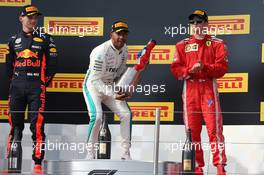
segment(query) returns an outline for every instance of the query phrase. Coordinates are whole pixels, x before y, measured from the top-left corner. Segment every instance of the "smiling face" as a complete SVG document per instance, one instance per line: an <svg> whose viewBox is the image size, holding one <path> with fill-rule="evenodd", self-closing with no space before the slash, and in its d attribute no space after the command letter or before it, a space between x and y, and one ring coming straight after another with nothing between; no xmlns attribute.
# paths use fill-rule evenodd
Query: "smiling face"
<svg viewBox="0 0 264 175"><path fill-rule="evenodd" d="M189 20L190 28L191 26L191 31L194 36L205 36L203 35L207 34L208 28L208 22L205 20L199 17L200 16L197 16L193 17L193 19Z"/></svg>
<svg viewBox="0 0 264 175"><path fill-rule="evenodd" d="M110 34L112 42L115 48L119 50L120 49L126 44L128 37L128 31L124 30L122 30L118 32L111 32L111 34Z"/></svg>
<svg viewBox="0 0 264 175"><path fill-rule="evenodd" d="M20 16L19 19L22 25L23 29L25 32L29 32L33 31L33 27L34 29L37 25L38 21L38 16L36 13L35 15L27 16Z"/></svg>

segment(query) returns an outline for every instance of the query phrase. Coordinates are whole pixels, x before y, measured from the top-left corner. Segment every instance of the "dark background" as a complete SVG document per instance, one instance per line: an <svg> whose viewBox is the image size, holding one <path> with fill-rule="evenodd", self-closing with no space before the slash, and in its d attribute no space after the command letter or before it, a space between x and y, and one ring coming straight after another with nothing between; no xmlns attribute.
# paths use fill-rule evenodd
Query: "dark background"
<svg viewBox="0 0 264 175"><path fill-rule="evenodd" d="M55 41L59 51L59 73L86 73L89 63L89 54L94 47L109 39L109 33L111 24L117 20L122 19L128 22L130 30L128 45L145 45L150 38L156 39L159 45L172 45L188 36L178 35L171 37L164 34L165 31L164 26L179 26L179 24L186 25L188 15L196 9L203 9L207 11L209 16L222 15L237 15L250 14L250 34L236 35L222 35L217 37L225 40L229 51L229 73L249 73L249 82L248 93L224 93L220 94L222 110L224 113L224 124L231 125L253 125L264 124L264 122L260 122L260 102L264 100L263 91L264 87L263 78L264 73L263 66L261 62L261 45L264 40L264 34L263 16L264 6L263 1L257 0L252 1L244 0L221 0L199 1L191 0L177 1L173 0L151 1L133 0L129 1L115 0L98 0L94 1L88 0L74 0L55 1L49 0L41 1L33 0L32 3L38 7L45 16L72 17L104 17L104 37L62 37L55 36ZM160 102L175 101L175 111L182 111L181 90L182 92L182 82L176 81L170 72L170 65L153 65L152 63L144 73L142 84L166 84L166 93L161 94L153 93L149 96L141 94L136 94L130 101ZM50 113L46 114L46 121L50 123L88 123L89 118L86 112L86 106L83 98L82 93L48 93L46 111L84 111L79 113ZM0 43L5 44L11 36L21 29L18 18L21 7L0 7L0 19L1 23L0 36ZM8 100L8 81L6 76L4 64L0 64L0 100ZM182 124L182 116L181 112L176 112L174 122L164 122L164 124ZM43 18L42 16L38 24L42 26ZM149 122L139 122L144 124Z"/></svg>

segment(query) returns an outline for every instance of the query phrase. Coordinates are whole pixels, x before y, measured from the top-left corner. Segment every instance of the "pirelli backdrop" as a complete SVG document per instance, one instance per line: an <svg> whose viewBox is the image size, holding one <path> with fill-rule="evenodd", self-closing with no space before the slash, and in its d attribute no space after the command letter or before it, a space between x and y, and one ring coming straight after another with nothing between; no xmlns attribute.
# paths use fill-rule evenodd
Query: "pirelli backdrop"
<svg viewBox="0 0 264 175"><path fill-rule="evenodd" d="M141 86L137 88L133 98L129 100L129 105L133 113L133 122L140 124L153 124L156 106L161 108L161 123L166 124L183 124L182 115L182 101L181 97L182 81L176 81L170 72L170 64L172 63L175 50L175 43L188 36L187 16L195 9L205 9L209 15L209 23L212 34L226 41L229 52L229 72L217 81L225 125L257 125L264 124L264 104L264 33L263 17L264 5L262 0L250 1L246 0L198 1L191 0L179 1L172 0L154 1L141 1L137 0L125 1L118 0L112 1L98 0L94 1L88 0L72 0L56 1L48 0L42 1L32 0L0 0L0 118L0 122L7 122L8 102L8 92L9 86L4 64L7 52L7 40L21 28L18 18L22 6L32 3L36 5L44 15L40 18L39 27L45 27L46 31L53 34L59 53L59 63L58 72L47 90L46 122L53 123L85 124L90 122L82 92L82 83L89 64L89 55L94 47L109 39L110 26L115 21L121 19L127 21L130 29L128 45L129 49L129 55L128 64L135 65L137 52L152 38L156 40L158 44L153 51L149 66L143 74ZM108 113L111 118L110 123L119 123L118 117Z"/></svg>

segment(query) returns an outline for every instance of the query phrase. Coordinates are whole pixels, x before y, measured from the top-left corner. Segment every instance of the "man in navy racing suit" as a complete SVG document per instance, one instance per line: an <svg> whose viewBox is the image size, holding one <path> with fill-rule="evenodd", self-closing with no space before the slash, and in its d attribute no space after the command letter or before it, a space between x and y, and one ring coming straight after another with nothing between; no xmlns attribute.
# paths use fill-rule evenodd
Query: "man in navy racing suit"
<svg viewBox="0 0 264 175"><path fill-rule="evenodd" d="M45 140L44 127L44 122L45 98L46 88L54 75L56 71L57 57L57 50L52 37L47 34L40 35L40 31L34 30L37 24L38 18L41 14L35 6L31 5L26 5L23 9L19 18L22 25L22 31L11 37L8 44L9 54L7 55L6 66L7 73L10 80L9 101L9 121L11 128L8 140L8 155L10 152L11 144L13 140L20 141L22 140L22 134L24 127L24 112L28 104L29 117L31 125L29 126L32 133L33 147L33 153L32 158L35 162L34 171L36 173L42 173L42 168L41 164L44 157L44 144Z"/></svg>

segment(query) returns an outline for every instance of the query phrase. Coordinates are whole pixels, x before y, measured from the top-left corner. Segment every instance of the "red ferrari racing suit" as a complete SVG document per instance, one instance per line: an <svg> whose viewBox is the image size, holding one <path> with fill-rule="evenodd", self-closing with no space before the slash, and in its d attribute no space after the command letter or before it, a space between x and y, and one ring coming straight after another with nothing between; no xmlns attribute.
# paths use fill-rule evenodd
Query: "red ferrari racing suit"
<svg viewBox="0 0 264 175"><path fill-rule="evenodd" d="M213 165L226 165L226 157L225 153L222 120L222 116L219 101L219 97L217 89L216 79L221 77L228 71L227 50L223 40L207 35L203 39L199 40L192 36L189 38L183 40L176 44L176 49L174 61L171 66L171 70L173 74L177 79L184 80L184 84L182 97L183 99L184 121L186 128L190 128L192 131L192 140L195 144L196 156L196 167L203 167L204 165L203 153L200 134L202 129L202 119L204 119L207 128L212 154L213 152ZM199 61L204 65L201 71L197 73L189 73L192 66Z"/></svg>

